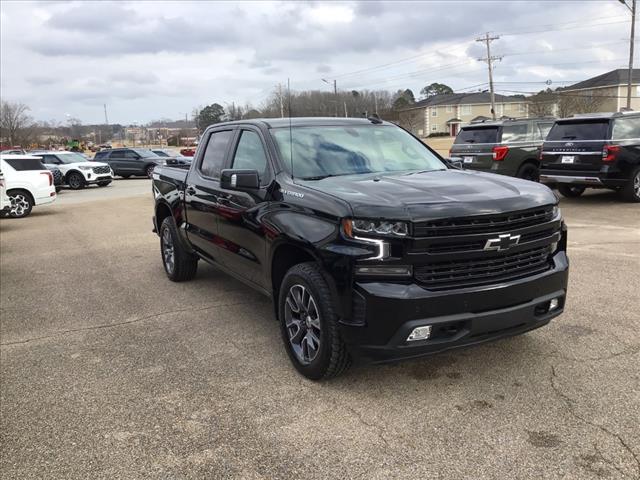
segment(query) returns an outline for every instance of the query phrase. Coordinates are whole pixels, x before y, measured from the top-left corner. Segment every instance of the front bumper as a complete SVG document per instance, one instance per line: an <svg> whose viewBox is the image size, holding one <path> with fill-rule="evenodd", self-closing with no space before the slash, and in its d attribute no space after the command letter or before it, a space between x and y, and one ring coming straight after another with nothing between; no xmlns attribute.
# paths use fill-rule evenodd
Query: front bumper
<svg viewBox="0 0 640 480"><path fill-rule="evenodd" d="M361 307L365 321L361 326L343 324L340 331L355 358L378 363L418 357L456 348L469 346L523 333L541 327L563 312L568 280L568 259L563 251L555 255L553 268L535 276L493 286L444 292L430 292L415 284L404 284L369 282L357 284L356 290L361 299ZM432 336L426 340L407 342L407 338L414 327L432 325ZM558 308L550 312L544 309L552 298L559 298Z"/></svg>
<svg viewBox="0 0 640 480"><path fill-rule="evenodd" d="M85 176L85 180L87 184L96 184L101 182L112 181L113 177L109 174L99 174L97 175L92 173L87 176Z"/></svg>

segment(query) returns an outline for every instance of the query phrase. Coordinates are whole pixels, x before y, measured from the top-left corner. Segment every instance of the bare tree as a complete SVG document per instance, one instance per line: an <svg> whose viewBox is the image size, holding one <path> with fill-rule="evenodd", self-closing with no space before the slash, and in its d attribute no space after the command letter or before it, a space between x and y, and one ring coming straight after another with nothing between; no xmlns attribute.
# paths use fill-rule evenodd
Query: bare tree
<svg viewBox="0 0 640 480"><path fill-rule="evenodd" d="M28 114L29 108L27 105L17 102L2 101L0 104L0 139L5 140L11 146L29 143L33 135L33 120Z"/></svg>

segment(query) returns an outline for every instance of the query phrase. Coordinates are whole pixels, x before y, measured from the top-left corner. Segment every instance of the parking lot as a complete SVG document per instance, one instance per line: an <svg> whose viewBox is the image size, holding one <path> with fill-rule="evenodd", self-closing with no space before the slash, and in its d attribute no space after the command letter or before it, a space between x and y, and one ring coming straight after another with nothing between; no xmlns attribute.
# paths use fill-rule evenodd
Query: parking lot
<svg viewBox="0 0 640 480"><path fill-rule="evenodd" d="M560 201L569 229L570 287L566 312L548 326L519 337L410 362L381 366L357 366L336 380L315 384L296 373L285 354L269 300L202 262L195 281L179 284L168 282L162 268L157 237L151 232L152 203L150 182L145 179L118 180L102 190L62 191L56 203L36 209L29 218L0 220L2 284L1 353L2 478L174 478L311 479L346 478L621 479L640 478L640 327L638 275L640 268L640 218L637 205L622 203L613 192L587 192L582 198Z"/></svg>

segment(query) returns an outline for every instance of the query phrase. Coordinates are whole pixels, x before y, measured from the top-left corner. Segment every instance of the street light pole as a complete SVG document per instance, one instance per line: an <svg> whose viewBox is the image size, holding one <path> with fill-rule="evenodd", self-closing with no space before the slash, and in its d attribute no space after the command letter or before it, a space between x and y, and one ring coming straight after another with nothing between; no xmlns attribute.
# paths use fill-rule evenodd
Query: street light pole
<svg viewBox="0 0 640 480"><path fill-rule="evenodd" d="M618 0L622 3L631 11L632 17L630 39L629 69L628 71L627 94L626 108L629 110L631 109L631 103L633 76L633 60L634 54L635 32L636 4L636 0L631 0L631 7L627 4L626 0Z"/></svg>

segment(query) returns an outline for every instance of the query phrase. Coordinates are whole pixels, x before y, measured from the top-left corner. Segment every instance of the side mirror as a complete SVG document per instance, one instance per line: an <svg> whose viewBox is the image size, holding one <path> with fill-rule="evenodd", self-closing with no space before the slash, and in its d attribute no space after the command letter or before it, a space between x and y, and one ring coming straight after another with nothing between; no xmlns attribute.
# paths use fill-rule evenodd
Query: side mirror
<svg viewBox="0 0 640 480"><path fill-rule="evenodd" d="M452 158L446 158L445 160L448 165L452 168L457 169L464 169L463 163L459 157L454 157Z"/></svg>
<svg viewBox="0 0 640 480"><path fill-rule="evenodd" d="M246 190L257 190L260 186L260 182L258 172L255 170L239 169L226 169L221 171L221 188L231 190L237 190L241 191Z"/></svg>

